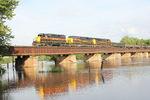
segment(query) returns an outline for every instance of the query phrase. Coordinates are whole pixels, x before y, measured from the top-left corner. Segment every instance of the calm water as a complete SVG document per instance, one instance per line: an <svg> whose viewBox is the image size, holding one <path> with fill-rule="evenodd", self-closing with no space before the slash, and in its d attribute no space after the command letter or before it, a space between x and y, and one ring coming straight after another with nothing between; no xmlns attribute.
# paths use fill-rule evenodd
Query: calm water
<svg viewBox="0 0 150 100"><path fill-rule="evenodd" d="M83 61L80 61L76 64L70 64L59 66L57 66L62 72L55 73L47 72L42 73L41 71L46 71L52 69L54 66L52 62L39 62L39 67L32 68L28 67L21 71L13 71L10 63L6 74L1 77L0 86L0 100L150 100L150 58L132 58L130 59L123 59L119 60L119 59L104 62L104 68L102 72L100 69L100 62L87 63L83 63Z"/></svg>

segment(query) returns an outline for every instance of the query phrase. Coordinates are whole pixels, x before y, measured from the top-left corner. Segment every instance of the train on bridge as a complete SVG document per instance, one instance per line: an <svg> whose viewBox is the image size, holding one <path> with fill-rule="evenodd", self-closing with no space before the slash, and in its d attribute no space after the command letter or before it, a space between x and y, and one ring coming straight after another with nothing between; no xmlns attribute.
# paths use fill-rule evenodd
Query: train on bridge
<svg viewBox="0 0 150 100"><path fill-rule="evenodd" d="M68 37L65 35L56 34L46 33L40 33L34 40L32 44L34 46L60 46L75 47L108 47L109 49L109 47L113 48L111 47L122 48L141 48L150 49L150 46L146 45L132 45L120 43L111 42L111 40L110 39L96 38L89 37L77 36L68 36Z"/></svg>

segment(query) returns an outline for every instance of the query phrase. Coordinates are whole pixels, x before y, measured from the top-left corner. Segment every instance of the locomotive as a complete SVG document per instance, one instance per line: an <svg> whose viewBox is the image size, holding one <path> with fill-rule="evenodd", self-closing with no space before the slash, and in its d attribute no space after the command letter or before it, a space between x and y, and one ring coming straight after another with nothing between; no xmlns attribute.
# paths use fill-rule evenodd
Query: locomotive
<svg viewBox="0 0 150 100"><path fill-rule="evenodd" d="M65 35L54 34L46 33L48 34L44 33L40 33L35 39L32 44L34 46L76 46L81 47L92 46L96 47L97 46L106 47L111 46L111 42L110 39L93 38L89 37L75 36L70 36L66 37Z"/></svg>
<svg viewBox="0 0 150 100"><path fill-rule="evenodd" d="M142 48L146 49L150 49L150 46L144 45L132 45L120 43L111 42L111 40L110 39L94 38L90 37L76 36L68 36L68 37L65 35L56 34L46 33L40 33L35 39L32 44L34 46L62 46L77 47L101 47L122 48L126 48L130 49L131 48L135 48L139 49Z"/></svg>

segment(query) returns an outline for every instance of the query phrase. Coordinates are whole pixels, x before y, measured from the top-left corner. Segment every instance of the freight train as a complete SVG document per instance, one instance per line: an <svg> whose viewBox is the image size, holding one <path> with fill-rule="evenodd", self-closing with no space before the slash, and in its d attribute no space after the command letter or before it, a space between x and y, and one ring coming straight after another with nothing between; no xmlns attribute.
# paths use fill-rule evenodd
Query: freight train
<svg viewBox="0 0 150 100"><path fill-rule="evenodd" d="M111 40L110 39L94 38L90 37L74 36L70 36L66 37L65 35L56 34L46 33L40 33L35 39L32 44L34 46L62 46L77 47L104 47L119 48L150 48L150 46L138 45L129 45L121 43L117 43L111 42Z"/></svg>

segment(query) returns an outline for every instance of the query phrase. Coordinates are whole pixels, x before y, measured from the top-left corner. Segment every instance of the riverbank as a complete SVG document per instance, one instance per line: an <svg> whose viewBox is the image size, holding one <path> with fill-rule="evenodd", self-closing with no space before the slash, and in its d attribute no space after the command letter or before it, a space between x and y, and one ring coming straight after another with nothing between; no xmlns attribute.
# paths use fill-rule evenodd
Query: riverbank
<svg viewBox="0 0 150 100"><path fill-rule="evenodd" d="M12 57L4 57L0 60L0 64L2 64L11 63L12 61Z"/></svg>

